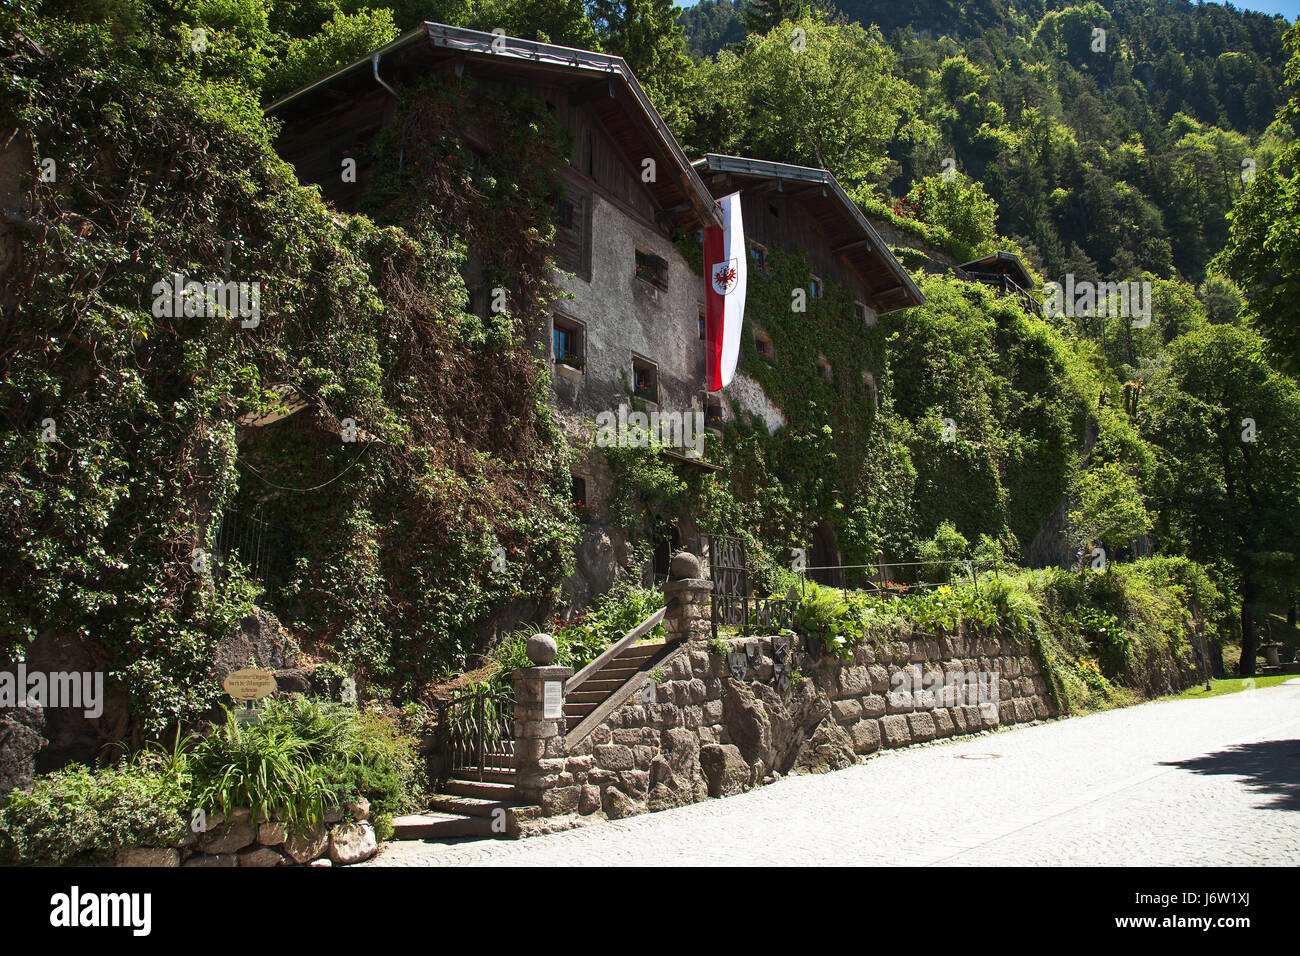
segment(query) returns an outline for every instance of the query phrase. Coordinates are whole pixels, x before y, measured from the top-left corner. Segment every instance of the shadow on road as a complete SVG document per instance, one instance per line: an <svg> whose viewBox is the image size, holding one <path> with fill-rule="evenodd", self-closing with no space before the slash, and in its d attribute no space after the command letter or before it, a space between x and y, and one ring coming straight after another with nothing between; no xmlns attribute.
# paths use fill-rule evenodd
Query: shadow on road
<svg viewBox="0 0 1300 956"><path fill-rule="evenodd" d="M1181 768L1195 773L1211 775L1230 775L1244 777L1250 790L1257 793L1273 795L1273 799L1261 804L1258 809L1300 810L1300 740L1291 739L1248 743L1233 746L1221 751L1180 761L1164 761L1161 765Z"/></svg>

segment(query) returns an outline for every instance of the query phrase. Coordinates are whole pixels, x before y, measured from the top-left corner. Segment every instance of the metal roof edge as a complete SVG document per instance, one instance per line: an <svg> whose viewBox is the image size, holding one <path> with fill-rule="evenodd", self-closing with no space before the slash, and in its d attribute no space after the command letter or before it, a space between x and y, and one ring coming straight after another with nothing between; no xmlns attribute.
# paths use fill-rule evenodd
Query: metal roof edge
<svg viewBox="0 0 1300 956"><path fill-rule="evenodd" d="M692 166L706 166L710 171L731 172L762 176L769 176L828 185L841 203L848 209L874 245L884 255L888 267L915 298L918 306L928 301L911 276L880 237L862 211L840 185L832 173L827 169L716 153L707 153Z"/></svg>
<svg viewBox="0 0 1300 956"><path fill-rule="evenodd" d="M376 54L381 56L393 50L407 45L423 36L428 36L423 26L413 29L382 46L377 48L358 60L337 68L326 75L312 82L282 96L263 108L263 114L268 115L280 107L302 96L340 76L371 63Z"/></svg>
<svg viewBox="0 0 1300 956"><path fill-rule="evenodd" d="M278 99L262 111L267 114L342 75L372 62L374 58L422 37L442 48L536 63L562 66L618 76L629 90L668 154L695 195L697 212L721 225L721 215L714 199L623 57L467 29L430 21L426 22L362 58Z"/></svg>

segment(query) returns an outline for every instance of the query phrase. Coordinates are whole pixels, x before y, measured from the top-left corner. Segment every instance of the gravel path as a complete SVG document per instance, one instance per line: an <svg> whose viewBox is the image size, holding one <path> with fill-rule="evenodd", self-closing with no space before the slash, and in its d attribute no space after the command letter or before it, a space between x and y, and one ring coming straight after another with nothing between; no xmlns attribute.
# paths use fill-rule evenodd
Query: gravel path
<svg viewBox="0 0 1300 956"><path fill-rule="evenodd" d="M927 746L886 752L852 768L826 775L793 777L739 796L522 841L475 840L443 845L409 842L390 844L369 865L818 865L1300 865L1300 681L1198 701L1165 701Z"/></svg>

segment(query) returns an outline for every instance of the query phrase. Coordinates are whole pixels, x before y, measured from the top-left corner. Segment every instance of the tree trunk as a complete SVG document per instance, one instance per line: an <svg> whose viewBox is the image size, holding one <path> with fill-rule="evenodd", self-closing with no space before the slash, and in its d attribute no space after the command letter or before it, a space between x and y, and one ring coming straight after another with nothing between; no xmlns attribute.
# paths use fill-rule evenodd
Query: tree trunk
<svg viewBox="0 0 1300 956"><path fill-rule="evenodd" d="M1257 595L1257 584L1247 575L1243 575L1241 591L1242 604L1241 609L1242 647L1239 668L1239 676L1246 677L1254 676L1258 646L1253 609Z"/></svg>

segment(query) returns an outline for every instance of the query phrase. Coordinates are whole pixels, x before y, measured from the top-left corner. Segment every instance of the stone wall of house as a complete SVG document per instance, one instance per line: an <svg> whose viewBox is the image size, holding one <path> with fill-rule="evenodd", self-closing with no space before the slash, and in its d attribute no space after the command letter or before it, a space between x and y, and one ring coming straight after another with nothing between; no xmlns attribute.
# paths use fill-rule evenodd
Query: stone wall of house
<svg viewBox="0 0 1300 956"><path fill-rule="evenodd" d="M693 640L662 666L661 680L633 697L583 740L568 748L563 770L540 800L546 816L604 817L615 819L741 792L789 774L838 770L878 751L1055 717L1054 701L1029 648L980 633L908 637L856 650L850 663L826 654L818 659L791 645L792 638L751 637L731 639L727 656L711 652L707 641Z"/></svg>

